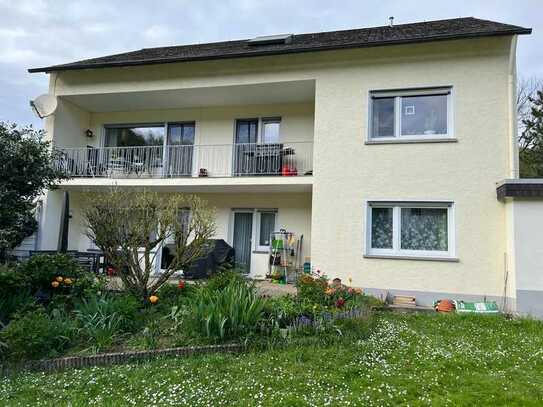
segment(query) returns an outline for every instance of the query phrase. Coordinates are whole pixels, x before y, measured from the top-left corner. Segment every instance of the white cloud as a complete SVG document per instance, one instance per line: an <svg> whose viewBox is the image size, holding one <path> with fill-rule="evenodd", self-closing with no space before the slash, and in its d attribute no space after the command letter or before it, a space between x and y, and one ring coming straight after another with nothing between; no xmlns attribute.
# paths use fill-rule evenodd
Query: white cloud
<svg viewBox="0 0 543 407"><path fill-rule="evenodd" d="M298 33L381 25L386 24L389 15L394 15L398 24L408 22L465 16L472 16L533 27L534 35L520 38L518 55L519 71L522 75L543 75L543 40L539 31L543 31L541 0L493 1L491 8L486 0L458 0L451 2L428 0L345 0L340 3L327 0L224 0L220 1L162 0L158 1L140 0L0 0L0 107L0 119L36 123L28 107L28 99L47 91L47 76L43 74L29 75L28 68L72 61L147 47L246 38L258 35L289 32Z"/></svg>
<svg viewBox="0 0 543 407"><path fill-rule="evenodd" d="M6 40L14 40L19 38L24 37L28 34L27 33L24 29L20 27L10 28L0 27L0 38L2 42Z"/></svg>
<svg viewBox="0 0 543 407"><path fill-rule="evenodd" d="M4 49L0 49L0 60L4 63L24 63L35 62L39 55L34 51L30 49L17 49L8 48Z"/></svg>
<svg viewBox="0 0 543 407"><path fill-rule="evenodd" d="M162 40L166 39L169 35L169 31L163 26L159 25L151 25L151 26L146 29L145 29L143 33L145 38L151 41Z"/></svg>

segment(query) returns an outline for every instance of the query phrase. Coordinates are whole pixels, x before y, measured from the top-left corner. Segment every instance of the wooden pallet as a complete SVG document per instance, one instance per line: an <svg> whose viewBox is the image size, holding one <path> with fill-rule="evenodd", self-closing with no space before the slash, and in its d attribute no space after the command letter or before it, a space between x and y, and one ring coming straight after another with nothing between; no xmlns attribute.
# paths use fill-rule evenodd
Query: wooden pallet
<svg viewBox="0 0 543 407"><path fill-rule="evenodd" d="M416 298L411 296L406 296L398 295L393 297L393 305L415 307L416 305Z"/></svg>

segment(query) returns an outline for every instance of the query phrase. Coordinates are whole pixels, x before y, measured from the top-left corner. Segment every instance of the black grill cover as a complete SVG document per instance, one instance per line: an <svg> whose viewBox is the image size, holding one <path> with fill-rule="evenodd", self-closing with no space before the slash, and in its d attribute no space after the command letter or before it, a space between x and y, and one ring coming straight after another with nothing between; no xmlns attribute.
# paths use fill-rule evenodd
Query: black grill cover
<svg viewBox="0 0 543 407"><path fill-rule="evenodd" d="M211 239L208 244L209 250L207 255L197 260L188 270L184 272L184 277L188 279L203 279L208 278L219 271L220 267L227 264L234 265L234 249L222 239ZM163 263L171 261L171 257L166 247L163 253L162 259Z"/></svg>

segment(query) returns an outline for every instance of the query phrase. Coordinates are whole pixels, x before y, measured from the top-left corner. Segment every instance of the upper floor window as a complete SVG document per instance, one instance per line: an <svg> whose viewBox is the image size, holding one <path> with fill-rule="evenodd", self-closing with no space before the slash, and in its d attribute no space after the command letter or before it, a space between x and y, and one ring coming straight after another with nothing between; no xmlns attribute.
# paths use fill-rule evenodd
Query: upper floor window
<svg viewBox="0 0 543 407"><path fill-rule="evenodd" d="M268 117L270 118L240 119L236 119L236 125L235 144L251 144L255 143L268 144L280 143L281 117Z"/></svg>
<svg viewBox="0 0 543 407"><path fill-rule="evenodd" d="M404 141L447 138L452 138L451 107L451 88L438 88L434 89L397 91L370 92L370 132L369 137L370 141Z"/></svg>

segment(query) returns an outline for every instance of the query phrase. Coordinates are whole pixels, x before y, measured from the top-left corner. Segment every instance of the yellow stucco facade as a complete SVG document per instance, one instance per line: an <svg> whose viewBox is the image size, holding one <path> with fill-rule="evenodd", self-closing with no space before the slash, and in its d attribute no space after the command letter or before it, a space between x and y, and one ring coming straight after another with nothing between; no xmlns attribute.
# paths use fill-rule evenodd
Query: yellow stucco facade
<svg viewBox="0 0 543 407"><path fill-rule="evenodd" d="M71 71L51 74L50 91L59 97L60 105L54 117L47 119L46 127L55 145L69 147L99 145L104 124L195 120L198 144L231 143L235 118L281 116L284 140L312 142L313 175L306 177L253 177L249 178L120 180L113 182L128 187L143 187L201 193L220 209L219 235L228 238L228 212L237 207L277 208L285 226L305 235L305 253L311 257L311 264L331 277L352 278L352 285L372 289L420 293L421 299L439 293L492 298L515 295L513 290L503 285L507 263L506 209L496 198L496 182L517 175L514 96L515 82L515 36L496 37L241 59ZM407 201L445 201L454 203L455 261L371 258L366 257L367 202L374 200ZM369 103L372 90L451 87L453 139L443 142L368 144ZM64 186L70 190L99 188L112 184L111 179L72 179ZM53 199L45 207L45 217L53 217L59 209ZM44 233L44 246L52 246L58 233L52 230ZM84 138L83 131L91 128L96 136L90 141ZM266 257L255 259L265 267ZM207 96L198 100L198 91Z"/></svg>

